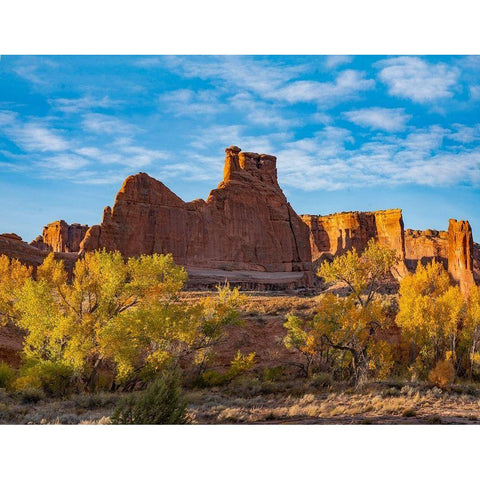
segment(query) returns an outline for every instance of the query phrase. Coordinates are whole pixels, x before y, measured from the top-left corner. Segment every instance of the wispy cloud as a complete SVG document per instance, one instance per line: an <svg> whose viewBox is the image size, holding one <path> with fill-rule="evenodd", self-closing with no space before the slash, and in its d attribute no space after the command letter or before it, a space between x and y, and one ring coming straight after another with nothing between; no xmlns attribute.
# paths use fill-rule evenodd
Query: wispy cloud
<svg viewBox="0 0 480 480"><path fill-rule="evenodd" d="M20 77L36 86L41 87L47 86L50 81L44 74L43 76L41 69L46 67L49 69L54 69L57 67L57 63L50 59L42 57L32 57L29 56L25 57L21 57L13 66L12 70Z"/></svg>
<svg viewBox="0 0 480 480"><path fill-rule="evenodd" d="M375 130L383 130L389 132L395 132L404 130L407 122L411 119L411 115L405 113L404 108L389 108L372 107L345 112L344 115L349 121L357 125Z"/></svg>
<svg viewBox="0 0 480 480"><path fill-rule="evenodd" d="M66 113L76 113L84 111L88 111L99 108L109 108L117 106L123 102L116 100L112 100L109 96L95 97L91 95L86 95L75 98L57 98L49 100L49 103L57 110Z"/></svg>
<svg viewBox="0 0 480 480"><path fill-rule="evenodd" d="M135 125L124 121L114 116L97 113L88 113L83 116L82 124L83 128L96 134L102 134L115 135L119 134L126 135L132 135L135 133L142 131L142 129Z"/></svg>
<svg viewBox="0 0 480 480"><path fill-rule="evenodd" d="M282 88L269 92L267 96L275 99L284 101L291 104L298 103L315 103L320 107L331 106L332 103L344 102L357 97L361 92L372 89L375 84L374 80L365 78L365 73L354 70L346 70L339 73L335 80L331 82L322 82L307 80L301 80L292 82Z"/></svg>
<svg viewBox="0 0 480 480"><path fill-rule="evenodd" d="M348 64L352 62L353 60L353 56L343 55L328 55L325 60L325 63L326 67L330 69L334 69L342 65Z"/></svg>
<svg viewBox="0 0 480 480"><path fill-rule="evenodd" d="M430 63L418 57L398 57L380 61L376 64L380 68L379 77L388 87L389 94L401 98L406 98L418 103L425 104L433 101L452 97L459 78L460 72L458 68L442 63Z"/></svg>
<svg viewBox="0 0 480 480"><path fill-rule="evenodd" d="M215 91L211 90L196 91L189 89L180 89L166 92L159 95L158 99L161 106L167 112L177 116L217 115L223 111L227 106L220 101Z"/></svg>
<svg viewBox="0 0 480 480"><path fill-rule="evenodd" d="M40 160L35 162L35 166L40 168L44 168L50 170L72 171L81 169L90 163L88 160L81 156L73 154L63 154L55 156L45 157Z"/></svg>
<svg viewBox="0 0 480 480"><path fill-rule="evenodd" d="M233 56L221 57L205 56L207 57L167 57L163 64L187 78L197 77L230 86L236 89L242 89L262 95L276 88L280 87L292 79L299 76L306 69L306 65L288 65L281 62L274 62L267 60Z"/></svg>
<svg viewBox="0 0 480 480"><path fill-rule="evenodd" d="M381 134L377 134L363 144L355 146L352 137L346 129L326 128L308 140L287 143L278 150L279 168L283 184L307 191L322 190L338 190L348 188L362 188L383 185L415 185L442 186L458 184L480 185L480 148L476 145L468 150L463 144L444 148L443 143L453 132L438 126L433 126L426 129L414 129L405 137Z"/></svg>
<svg viewBox="0 0 480 480"><path fill-rule="evenodd" d="M45 121L40 119L32 120L21 120L15 112L0 112L0 131L18 146L25 151L32 152L40 152L61 151L69 148L69 142L64 137L62 132L49 126Z"/></svg>

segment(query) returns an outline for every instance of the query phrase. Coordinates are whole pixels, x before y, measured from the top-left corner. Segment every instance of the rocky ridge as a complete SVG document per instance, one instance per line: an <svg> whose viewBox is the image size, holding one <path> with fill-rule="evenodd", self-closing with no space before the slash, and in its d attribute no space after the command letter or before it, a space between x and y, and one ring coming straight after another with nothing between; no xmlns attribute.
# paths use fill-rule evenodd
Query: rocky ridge
<svg viewBox="0 0 480 480"><path fill-rule="evenodd" d="M46 225L41 235L29 245L14 234L3 234L0 238L0 251L32 265L39 265L50 251L54 251L71 266L81 252L102 248L119 251L126 256L156 253L172 253L176 262L188 268L191 287L210 287L226 281L248 288L271 290L313 285L315 264L355 248L361 252L371 238L396 251L400 259L396 274L400 277L415 269L417 264L435 260L443 263L455 281L465 289L480 279L480 245L474 243L469 222L450 220L448 231L405 229L401 209L395 209L370 212L344 212L327 215L297 215L288 202L278 183L275 156L241 151L240 147L227 147L222 182L209 194L208 198L185 202L161 182L142 172L126 179L116 197L113 208L105 207L101 225L68 224L62 220Z"/></svg>

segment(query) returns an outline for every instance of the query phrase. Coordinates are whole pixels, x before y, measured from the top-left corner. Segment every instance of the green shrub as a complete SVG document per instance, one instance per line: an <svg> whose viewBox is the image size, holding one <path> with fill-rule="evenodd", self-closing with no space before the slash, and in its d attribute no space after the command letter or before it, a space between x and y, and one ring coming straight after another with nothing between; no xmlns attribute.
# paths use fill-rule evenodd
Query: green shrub
<svg viewBox="0 0 480 480"><path fill-rule="evenodd" d="M283 372L283 368L280 364L280 366L272 367L273 368L266 367L264 368L262 376L264 381L270 382L274 382L278 381L282 378Z"/></svg>
<svg viewBox="0 0 480 480"><path fill-rule="evenodd" d="M250 371L255 367L256 363L255 352L248 354L242 354L239 350L235 357L231 362L231 364L225 375L226 379L231 380L240 376Z"/></svg>
<svg viewBox="0 0 480 480"><path fill-rule="evenodd" d="M20 391L31 389L42 389L47 396L60 397L67 395L72 392L74 385L74 372L71 366L64 363L51 361L44 361L40 362L29 363L20 369L20 374L13 384L15 390Z"/></svg>
<svg viewBox="0 0 480 480"><path fill-rule="evenodd" d="M25 403L36 403L41 400L43 399L44 395L43 391L37 388L26 388L20 392L20 397L22 402Z"/></svg>
<svg viewBox="0 0 480 480"><path fill-rule="evenodd" d="M146 391L141 394L133 395L119 404L111 418L111 424L183 424L187 423L186 410L186 403L181 399L182 393L180 383L180 375L178 371L168 371L148 387Z"/></svg>
<svg viewBox="0 0 480 480"><path fill-rule="evenodd" d="M253 376L242 375L234 379L231 383L229 390L235 395L242 397L250 397L258 395L262 390L262 383L257 377Z"/></svg>
<svg viewBox="0 0 480 480"><path fill-rule="evenodd" d="M15 369L14 369L7 364L3 362L0 362L0 388L9 388L16 374L16 373Z"/></svg>
<svg viewBox="0 0 480 480"><path fill-rule="evenodd" d="M314 374L309 378L308 382L312 387L317 388L323 388L331 386L333 383L333 379L331 374L326 372L321 372Z"/></svg>
<svg viewBox="0 0 480 480"><path fill-rule="evenodd" d="M217 371L213 370L207 370L200 376L199 386L205 387L209 387L220 386L226 383L227 381L226 377Z"/></svg>

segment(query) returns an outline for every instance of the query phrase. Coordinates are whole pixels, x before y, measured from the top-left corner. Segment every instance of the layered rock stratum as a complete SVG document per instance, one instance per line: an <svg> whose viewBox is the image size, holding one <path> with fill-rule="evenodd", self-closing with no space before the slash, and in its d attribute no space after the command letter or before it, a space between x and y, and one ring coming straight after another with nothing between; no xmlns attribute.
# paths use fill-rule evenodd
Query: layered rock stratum
<svg viewBox="0 0 480 480"><path fill-rule="evenodd" d="M360 252L364 250L370 239L374 239L381 245L392 249L396 251L400 260L397 266L397 272L400 277L406 273L405 262L404 226L401 209L393 209L370 212L343 212L324 216L312 215L302 215L301 217L305 224L309 227L312 256L312 260L319 262L340 255L353 248Z"/></svg>

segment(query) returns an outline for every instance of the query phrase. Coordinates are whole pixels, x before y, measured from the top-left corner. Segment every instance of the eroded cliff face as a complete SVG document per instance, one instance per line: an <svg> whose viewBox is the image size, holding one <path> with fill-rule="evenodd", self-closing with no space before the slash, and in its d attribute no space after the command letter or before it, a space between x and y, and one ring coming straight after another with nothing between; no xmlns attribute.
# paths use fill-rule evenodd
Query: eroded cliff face
<svg viewBox="0 0 480 480"><path fill-rule="evenodd" d="M458 283L464 292L468 292L474 283L473 268L473 239L471 227L468 221L459 221L450 218L448 232L448 270L454 281Z"/></svg>
<svg viewBox="0 0 480 480"><path fill-rule="evenodd" d="M31 245L43 251L66 252L78 252L80 249L80 245L89 227L86 225L81 225L77 223L67 224L63 219L49 224L43 227L42 235L37 237L34 241L31 242Z"/></svg>
<svg viewBox="0 0 480 480"><path fill-rule="evenodd" d="M19 260L26 265L36 267L42 264L49 252L44 250L41 250L23 241L18 235L12 234L0 234L0 255L5 255ZM63 253L59 252L55 254L55 258L63 261L68 271L71 271L78 257L76 253Z"/></svg>
<svg viewBox="0 0 480 480"><path fill-rule="evenodd" d="M298 272L291 284L310 284L312 280L310 245L308 228L291 208L277 182L276 158L272 156L241 151L238 147L231 147L226 150L224 177L217 189L211 191L207 200L183 201L162 183L143 173L128 177L117 195L113 208L105 208L102 224L89 228L80 248L87 251L100 248L118 250L127 256L157 253L172 253L176 262L182 265L199 269L227 271L252 271L269 273Z"/></svg>
<svg viewBox="0 0 480 480"><path fill-rule="evenodd" d="M424 231L408 229L404 231L403 217L400 209L372 212L345 212L323 216L305 215L300 216L310 230L310 239L313 261L317 263L329 258L340 255L353 248L361 253L371 238L375 239L379 244L395 250L401 260L396 270L400 278L409 271L414 272L419 262L426 264L434 260L443 264L448 270L454 282L460 285L463 291L468 291L475 281L480 281L480 245L473 243L472 229L467 221L450 220L448 232L428 229Z"/></svg>
<svg viewBox="0 0 480 480"><path fill-rule="evenodd" d="M448 232L428 229L423 231L408 229L405 232L405 241L406 263L409 270L414 271L419 261L424 265L434 260L443 264L446 269L448 266Z"/></svg>
<svg viewBox="0 0 480 480"><path fill-rule="evenodd" d="M318 261L340 255L353 248L360 252L364 250L369 240L374 239L380 244L396 251L400 259L397 269L398 276L406 275L405 260L404 227L401 209L393 209L370 212L345 212L323 216L307 215L301 215L302 220L310 228L310 239L313 261Z"/></svg>

